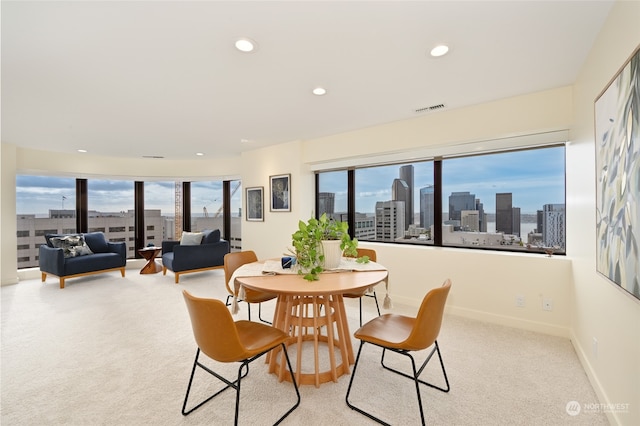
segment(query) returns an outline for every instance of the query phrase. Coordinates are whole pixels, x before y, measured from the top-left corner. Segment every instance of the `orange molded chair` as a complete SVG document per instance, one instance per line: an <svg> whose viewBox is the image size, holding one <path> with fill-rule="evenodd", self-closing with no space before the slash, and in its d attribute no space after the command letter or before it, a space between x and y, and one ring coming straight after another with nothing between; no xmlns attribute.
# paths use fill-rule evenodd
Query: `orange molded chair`
<svg viewBox="0 0 640 426"><path fill-rule="evenodd" d="M236 398L234 424L238 424L241 381L249 372L249 363L259 358L279 345L284 352L289 370L293 371L289 359L285 342L288 338L287 334L277 328L256 322L242 320L235 322L226 306L219 300L194 297L183 289L183 294L189 313L195 339L198 346L181 413L186 416L229 388L236 389ZM187 404L196 368L198 366L227 385L187 411ZM211 359L223 363L240 362L236 381L230 381L199 362L201 352ZM300 404L300 393L293 372L291 378L297 397L296 403L282 416L273 424L278 424L292 412Z"/></svg>
<svg viewBox="0 0 640 426"><path fill-rule="evenodd" d="M351 377L346 396L346 402L349 407L382 424L387 423L349 402L349 397L363 347L366 342L383 348L381 362L384 368L414 381L415 385L422 424L425 424L419 384L423 384L445 392L450 390L449 384L437 340L440 331L446 300L452 283L448 278L441 287L433 289L427 293L422 302L416 318L393 314L385 314L370 321L356 331L353 335L361 341L358 353ZM435 352L438 356L446 385L445 389L419 379L420 375ZM387 350L406 356L411 360L412 370L412 376L389 367L384 364L385 355ZM416 363L410 352L423 350L433 346L433 348L420 368L416 371Z"/></svg>
<svg viewBox="0 0 640 426"><path fill-rule="evenodd" d="M352 298L359 298L360 318L360 326L362 326L362 297L365 296L373 298L375 302L378 314L379 317L381 314L375 290L370 294L365 290L355 293L348 293L343 295L343 297ZM376 250L371 249L357 248L357 257L368 256L370 261L377 262Z"/></svg>
<svg viewBox="0 0 640 426"><path fill-rule="evenodd" d="M226 300L226 306L230 306L234 294L233 283L230 282L233 274L240 266L257 261L257 257L254 251L246 251L228 253L224 257L225 284L229 294ZM251 303L258 303L258 309L259 319L268 324L272 323L261 318L261 303L267 301L274 299L277 297L276 295L249 289L245 289L245 294L242 300L248 303L248 319L251 320Z"/></svg>

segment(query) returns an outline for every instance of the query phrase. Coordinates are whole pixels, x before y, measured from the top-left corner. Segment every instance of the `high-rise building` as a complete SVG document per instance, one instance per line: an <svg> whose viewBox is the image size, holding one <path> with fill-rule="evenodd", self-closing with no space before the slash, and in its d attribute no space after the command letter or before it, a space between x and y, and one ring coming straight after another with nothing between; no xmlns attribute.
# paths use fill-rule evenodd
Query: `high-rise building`
<svg viewBox="0 0 640 426"><path fill-rule="evenodd" d="M496 193L496 232L502 232L505 234L513 234L513 216L512 193Z"/></svg>
<svg viewBox="0 0 640 426"><path fill-rule="evenodd" d="M543 232L543 220L544 214L543 210L537 210L536 215L536 228L535 232L538 233L542 234Z"/></svg>
<svg viewBox="0 0 640 426"><path fill-rule="evenodd" d="M399 178L405 182L408 188L408 195L405 200L398 200L401 201L405 201L405 230L407 230L410 224L414 224L414 205L413 201L414 195L414 165L405 165L400 167L399 174Z"/></svg>
<svg viewBox="0 0 640 426"><path fill-rule="evenodd" d="M461 220L461 212L464 210L476 210L476 201L475 194L471 194L470 192L452 192L449 198L449 221L457 221L459 224Z"/></svg>
<svg viewBox="0 0 640 426"><path fill-rule="evenodd" d="M404 221L406 227L409 219L408 216L409 212L407 208L409 202L411 198L410 190L406 182L401 179L397 178L393 180L392 189L392 201L402 202L404 206L404 215L405 213Z"/></svg>
<svg viewBox="0 0 640 426"><path fill-rule="evenodd" d="M513 207L512 210L512 234L514 235L521 236L521 209L518 207Z"/></svg>
<svg viewBox="0 0 640 426"><path fill-rule="evenodd" d="M476 205L476 209L478 212L479 224L479 231L482 232L487 232L487 225L486 216L484 210L483 203L479 200L481 199L476 199L475 201Z"/></svg>
<svg viewBox="0 0 640 426"><path fill-rule="evenodd" d="M565 250L565 223L566 219L565 214L565 204L547 204L543 206L543 222L542 231L543 245L547 247L559 247Z"/></svg>
<svg viewBox="0 0 640 426"><path fill-rule="evenodd" d="M333 215L335 206L335 193L331 192L318 192L318 200L319 204L318 209L318 217L325 213L330 217Z"/></svg>
<svg viewBox="0 0 640 426"><path fill-rule="evenodd" d="M405 226L404 222L405 216L405 206L403 201L380 201L376 203L376 240L381 241L393 241L400 237L404 237Z"/></svg>
<svg viewBox="0 0 640 426"><path fill-rule="evenodd" d="M420 189L420 207L419 224L420 228L429 229L434 222L434 189L433 185L428 185Z"/></svg>
<svg viewBox="0 0 640 426"><path fill-rule="evenodd" d="M479 212L476 210L463 210L461 213L461 219L460 226L462 231L478 232L480 227Z"/></svg>

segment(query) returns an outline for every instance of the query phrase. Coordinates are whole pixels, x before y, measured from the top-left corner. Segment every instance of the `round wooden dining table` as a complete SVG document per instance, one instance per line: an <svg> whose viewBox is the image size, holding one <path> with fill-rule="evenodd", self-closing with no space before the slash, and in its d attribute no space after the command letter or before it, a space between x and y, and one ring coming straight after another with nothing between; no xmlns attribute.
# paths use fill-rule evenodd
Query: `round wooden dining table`
<svg viewBox="0 0 640 426"><path fill-rule="evenodd" d="M307 281L300 275L291 273L254 276L241 276L242 272L235 277L234 282L236 296L241 293L240 286L278 295L273 325L290 335L287 346L296 345L295 377L298 384L305 385L314 384L317 388L322 383L330 381L336 382L339 376L350 373L349 365L355 362L352 343L342 294L363 291L381 282L386 282L389 272L382 266L371 262L367 270L330 272L322 273L317 281ZM280 381L291 379L287 371L283 353L277 347L268 356L269 372L277 375ZM303 368L303 346L306 341L313 345L313 371ZM328 367L321 362L321 351L326 348L328 355ZM340 352L340 361L336 360L336 351ZM304 359L308 363L310 356L309 352ZM249 264L248 268L255 270L256 266Z"/></svg>

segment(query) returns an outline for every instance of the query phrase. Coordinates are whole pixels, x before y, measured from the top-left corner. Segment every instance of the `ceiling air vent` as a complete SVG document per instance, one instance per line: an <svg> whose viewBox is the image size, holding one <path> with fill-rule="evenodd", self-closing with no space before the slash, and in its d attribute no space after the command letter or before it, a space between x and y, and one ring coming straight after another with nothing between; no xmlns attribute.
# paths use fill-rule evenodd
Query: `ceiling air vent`
<svg viewBox="0 0 640 426"><path fill-rule="evenodd" d="M415 111L416 113L420 113L428 111L432 111L444 108L446 106L443 104L436 104L438 105L434 105L417 109Z"/></svg>
<svg viewBox="0 0 640 426"><path fill-rule="evenodd" d="M160 159L164 158L164 156L152 155L144 155L141 157L146 158L156 159Z"/></svg>

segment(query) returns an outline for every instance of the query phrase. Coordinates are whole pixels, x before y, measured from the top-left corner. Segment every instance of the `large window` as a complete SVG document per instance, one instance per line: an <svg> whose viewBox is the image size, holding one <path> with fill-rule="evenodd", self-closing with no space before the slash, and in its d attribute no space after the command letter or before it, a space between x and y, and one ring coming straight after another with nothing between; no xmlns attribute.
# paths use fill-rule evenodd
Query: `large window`
<svg viewBox="0 0 640 426"><path fill-rule="evenodd" d="M134 235L128 231L135 224L134 209L134 186L132 181L118 180L89 179L87 183L87 196L88 214L87 223L89 232L104 232L107 240L114 242L119 241L127 241L127 258L135 258L135 245L133 240L126 237Z"/></svg>
<svg viewBox="0 0 640 426"><path fill-rule="evenodd" d="M348 208L347 205L348 183L348 178L347 171L336 171L332 172L327 172L319 174L318 179L318 217L325 213L330 217L342 220L347 220L342 216L346 216Z"/></svg>
<svg viewBox="0 0 640 426"><path fill-rule="evenodd" d="M162 181L136 182L120 180L82 179L18 175L16 179L17 247L18 268L38 267L39 246L45 243L44 235L52 233L67 233L99 231L104 232L110 241L123 241L127 243L128 258L136 257L135 248L150 245L160 246L163 240L181 238L175 230L182 230L183 212L189 212L193 210L196 214L185 217L192 230L221 229L223 238L229 239L236 250L241 250L241 201L242 193L240 181L189 182ZM144 227L136 230L136 216L140 222L140 210L144 210ZM230 231L222 225L227 222L231 224ZM176 205L181 207L176 215ZM227 204L231 208L223 209ZM137 190L141 196L136 197Z"/></svg>
<svg viewBox="0 0 640 426"><path fill-rule="evenodd" d="M176 192L176 183L172 181L148 181L144 183L144 203L145 209L144 221L146 229L145 234L146 241L144 245L152 244L160 247L163 239L175 239L176 222L175 214ZM178 191L182 187L178 183Z"/></svg>
<svg viewBox="0 0 640 426"><path fill-rule="evenodd" d="M16 202L18 247L17 251L18 261L18 268L38 267L38 249L40 245L45 243L44 232L49 233L75 232L75 205L76 201L75 190L75 178L40 176L31 176L17 175L16 180Z"/></svg>
<svg viewBox="0 0 640 426"><path fill-rule="evenodd" d="M223 181L208 181L206 182L191 182L191 231L195 232L210 229L223 229L223 216L224 212L223 203Z"/></svg>
<svg viewBox="0 0 640 426"><path fill-rule="evenodd" d="M565 252L565 190L564 147L547 148L449 159L442 162L443 245L522 249L532 249L536 247L557 247L558 252Z"/></svg>
<svg viewBox="0 0 640 426"><path fill-rule="evenodd" d="M553 248L556 253L565 253L565 178L564 145L532 149L369 167L318 173L317 203L328 212L341 214L339 218L355 225L351 231L359 240L400 243L537 252L543 253L545 248ZM353 175L353 186L346 191L349 173ZM346 199L339 209L334 207L334 200ZM353 199L354 210L346 208Z"/></svg>

